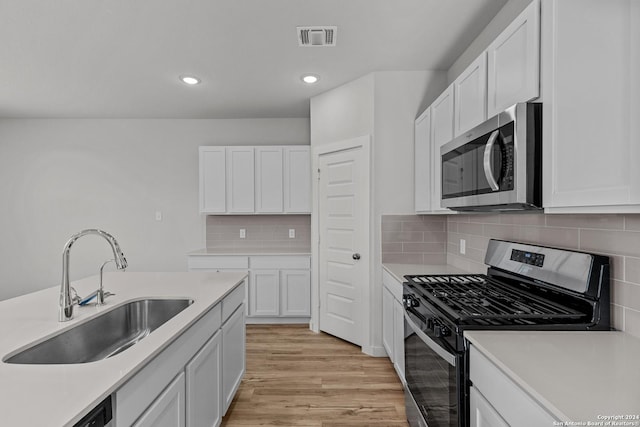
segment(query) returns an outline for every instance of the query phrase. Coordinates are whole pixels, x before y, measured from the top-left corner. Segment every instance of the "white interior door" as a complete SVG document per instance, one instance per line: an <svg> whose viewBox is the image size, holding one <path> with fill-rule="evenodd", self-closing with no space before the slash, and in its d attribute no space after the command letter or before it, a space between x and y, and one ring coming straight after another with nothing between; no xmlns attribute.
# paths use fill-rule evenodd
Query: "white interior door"
<svg viewBox="0 0 640 427"><path fill-rule="evenodd" d="M319 286L320 308L319 329L358 345L363 345L363 316L368 276L367 268L369 251L368 220L368 173L367 154L361 145L349 149L321 154L318 161L319 169L318 197L319 233Z"/></svg>

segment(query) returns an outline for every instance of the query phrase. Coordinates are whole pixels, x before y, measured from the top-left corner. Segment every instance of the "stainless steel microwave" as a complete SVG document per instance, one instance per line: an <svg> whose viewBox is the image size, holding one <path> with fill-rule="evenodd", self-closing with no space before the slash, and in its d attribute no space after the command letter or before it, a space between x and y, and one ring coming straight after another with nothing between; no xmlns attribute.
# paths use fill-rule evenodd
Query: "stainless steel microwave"
<svg viewBox="0 0 640 427"><path fill-rule="evenodd" d="M540 210L542 205L542 103L518 103L441 147L441 166L442 206L459 211L495 211Z"/></svg>

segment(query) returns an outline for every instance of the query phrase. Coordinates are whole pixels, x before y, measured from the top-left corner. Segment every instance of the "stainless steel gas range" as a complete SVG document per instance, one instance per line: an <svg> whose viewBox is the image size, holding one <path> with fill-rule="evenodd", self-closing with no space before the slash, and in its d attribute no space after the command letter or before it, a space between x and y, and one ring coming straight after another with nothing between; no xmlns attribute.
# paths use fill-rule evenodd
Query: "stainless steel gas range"
<svg viewBox="0 0 640 427"><path fill-rule="evenodd" d="M408 422L412 426L445 427L466 427L469 423L468 345L463 336L464 330L608 330L610 326L609 259L605 256L491 239L488 245L485 261L488 266L487 275L408 275L403 286L403 301L405 309L405 396Z"/></svg>

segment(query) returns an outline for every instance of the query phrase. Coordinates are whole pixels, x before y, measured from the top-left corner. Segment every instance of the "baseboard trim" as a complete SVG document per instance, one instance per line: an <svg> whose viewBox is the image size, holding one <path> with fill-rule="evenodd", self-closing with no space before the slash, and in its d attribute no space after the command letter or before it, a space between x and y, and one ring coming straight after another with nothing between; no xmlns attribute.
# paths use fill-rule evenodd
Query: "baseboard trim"
<svg viewBox="0 0 640 427"><path fill-rule="evenodd" d="M310 318L306 317L299 318L297 317L288 317L284 318L276 317L246 317L245 323L248 324L310 324Z"/></svg>
<svg viewBox="0 0 640 427"><path fill-rule="evenodd" d="M388 355L386 351L383 346L362 346L362 352L370 356L375 357L388 357Z"/></svg>

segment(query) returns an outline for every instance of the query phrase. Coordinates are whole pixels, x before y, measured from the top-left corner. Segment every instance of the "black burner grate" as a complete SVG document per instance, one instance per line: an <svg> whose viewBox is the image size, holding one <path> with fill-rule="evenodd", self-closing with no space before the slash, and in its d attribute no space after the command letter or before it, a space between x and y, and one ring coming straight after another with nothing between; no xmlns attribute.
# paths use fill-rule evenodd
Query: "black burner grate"
<svg viewBox="0 0 640 427"><path fill-rule="evenodd" d="M506 286L494 281L483 275L444 275L436 276L415 275L405 276L421 296L432 302L451 316L461 322L472 320L477 323L491 325L509 323L526 324L544 322L555 319L575 319L584 317L585 313L576 310L510 286Z"/></svg>

